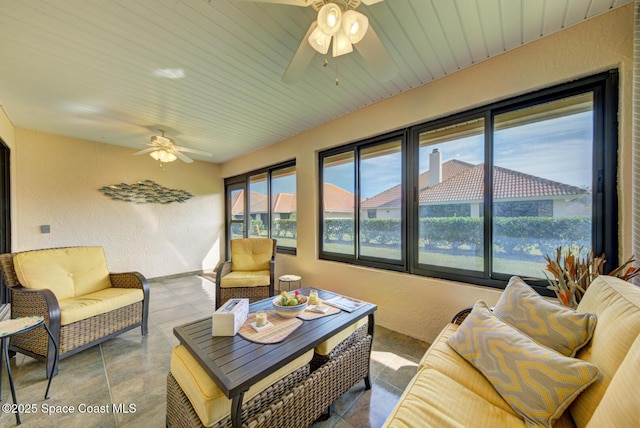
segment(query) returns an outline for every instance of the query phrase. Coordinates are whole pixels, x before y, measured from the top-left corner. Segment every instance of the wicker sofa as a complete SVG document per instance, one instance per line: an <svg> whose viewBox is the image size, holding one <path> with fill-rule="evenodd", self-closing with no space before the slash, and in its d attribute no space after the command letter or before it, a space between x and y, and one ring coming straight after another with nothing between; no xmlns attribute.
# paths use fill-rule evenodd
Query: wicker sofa
<svg viewBox="0 0 640 428"><path fill-rule="evenodd" d="M242 421L244 427L258 427L299 428L308 426L321 416L330 414L335 400L364 378L366 389L370 389L369 374L369 365L372 340L372 332L365 317L288 365L276 380L251 389L245 395L247 400L242 407ZM231 427L230 409L232 402L223 397L214 404L217 408L206 407L202 400L210 400L217 388L203 370L198 371L199 365L187 352L178 346L172 355L171 370L167 378L167 426L173 428L200 427ZM176 377L180 377L177 368L179 359L187 359L186 365L198 384L196 392L192 387L183 389Z"/></svg>
<svg viewBox="0 0 640 428"><path fill-rule="evenodd" d="M147 325L149 298L149 289L146 279L138 272L122 273L109 273L103 247L69 247L4 254L0 255L0 268L4 282L10 291L12 318L34 315L43 316L58 344L59 358L64 358L139 326L143 336L147 334ZM40 329L28 333L10 342L10 351L22 353L47 362L47 374L53 366L55 354L47 336Z"/></svg>
<svg viewBox="0 0 640 428"><path fill-rule="evenodd" d="M531 302L498 308L509 287L505 291L492 312L483 308L480 302L474 306L473 312L464 311L445 327L421 360L416 374L386 421L384 427L512 427L537 426L570 427L623 427L638 426L640 419L640 398L636 387L640 379L640 288L611 276L600 276L592 282L577 309L576 315L595 314L595 327L585 338L584 345L558 356L559 352L531 343L531 338L520 331L514 333L510 326L502 326L500 332L492 332L498 340L491 342L491 349L502 348L507 350L504 355L523 350L519 342L511 343L511 335L530 342L525 346L536 346L537 352L528 354L527 358L544 355L582 369L590 364L596 367L594 377L571 390L552 386L559 392L560 400L557 408L549 412L545 423L532 421L532 415L517 413L518 402L511 393L502 391L505 387L516 389L516 384L506 384L500 373L495 377L482 374L491 372L486 363L478 360L472 353L485 357L486 348L479 347L472 350L471 340L458 348L458 339L470 331L478 335L494 328L489 324L483 324L477 329L471 331L468 326L478 322L469 318L475 314L485 314L485 323L500 312L497 322L510 315L505 310L520 315L533 311ZM537 366L531 360L515 359L518 367L507 375L513 376L519 369L530 378L537 376L530 368ZM557 377L568 377L568 371L548 371ZM497 368L505 374L508 361L500 361ZM534 387L538 388L545 382L537 378ZM547 330L542 337L544 341L552 335ZM528 398L543 394L537 389ZM554 323L559 319L551 312L551 318ZM565 355L575 353L575 359ZM456 346L461 354L451 347Z"/></svg>

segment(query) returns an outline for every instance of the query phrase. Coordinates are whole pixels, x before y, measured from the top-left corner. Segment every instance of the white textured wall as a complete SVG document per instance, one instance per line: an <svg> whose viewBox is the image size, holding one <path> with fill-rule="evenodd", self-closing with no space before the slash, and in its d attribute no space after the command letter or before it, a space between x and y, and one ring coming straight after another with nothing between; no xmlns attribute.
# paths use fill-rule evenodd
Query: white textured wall
<svg viewBox="0 0 640 428"><path fill-rule="evenodd" d="M218 165L204 162L185 163L177 161L161 168L158 163L148 156L130 156L135 150L17 128L15 132L15 146L12 166L15 190L13 197L15 213L12 219L14 228L13 249L19 251L31 249L81 245L99 245L105 248L109 268L113 272L135 270L150 278L202 270L212 270L219 261L223 228L223 188ZM165 187L186 190L195 196L184 203L158 204L139 204L112 200L98 191L99 187L123 182L131 184L148 178ZM40 233L40 225L51 225L51 234Z"/></svg>
<svg viewBox="0 0 640 428"><path fill-rule="evenodd" d="M303 284L323 287L378 303L377 322L386 327L431 342L446 322L463 306L472 304L480 297L493 305L500 291L482 287L332 262L318 260L318 178L317 151L468 109L495 101L615 68L620 70L620 144L619 149L620 239L623 258L631 253L631 211L630 207L631 181L631 109L633 5L629 5L506 53L387 100L377 103L280 143L228 162L222 166L222 177L228 177L291 158L292 154L297 158L298 230L298 256L278 255L278 273L297 273L303 275ZM326 90L342 90L339 85Z"/></svg>

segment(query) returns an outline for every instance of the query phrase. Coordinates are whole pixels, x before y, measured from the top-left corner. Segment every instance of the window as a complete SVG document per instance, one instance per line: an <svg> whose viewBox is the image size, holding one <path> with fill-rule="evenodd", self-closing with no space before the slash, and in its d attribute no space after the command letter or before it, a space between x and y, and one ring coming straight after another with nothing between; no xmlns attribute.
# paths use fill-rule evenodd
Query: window
<svg viewBox="0 0 640 428"><path fill-rule="evenodd" d="M326 258L340 260L347 258L366 261L370 264L385 263L396 265L404 264L405 259L403 250L404 222L403 148L406 140L404 133L395 133L341 150L335 155L328 153L322 157L321 180L322 214L322 228L321 251Z"/></svg>
<svg viewBox="0 0 640 428"><path fill-rule="evenodd" d="M519 272L523 276L540 277L540 254L550 254L558 245L574 245L592 248L593 204L592 180L594 176L593 154L594 142L593 136L594 118L593 92L577 95L497 114L494 119L493 220L493 271L501 273Z"/></svg>
<svg viewBox="0 0 640 428"><path fill-rule="evenodd" d="M295 254L296 246L296 172L295 161L290 161L278 165L238 176L225 179L226 193L227 245L231 239L246 237L260 237L277 239L278 252Z"/></svg>
<svg viewBox="0 0 640 428"><path fill-rule="evenodd" d="M560 245L583 246L607 255L607 271L617 266L617 71L611 71L408 128L401 131L319 153L321 181L321 258L503 288L512 274L532 278L540 291L545 293L544 256Z"/></svg>
<svg viewBox="0 0 640 428"><path fill-rule="evenodd" d="M296 215L296 171L295 166L285 167L273 171L271 177L271 214L272 221L271 225L272 237L277 238L279 247L296 248L297 244Z"/></svg>
<svg viewBox="0 0 640 428"><path fill-rule="evenodd" d="M336 155L323 157L322 162L322 185L321 189L322 207L322 237L321 241L322 251L326 254L335 253L355 257L355 151L348 151Z"/></svg>
<svg viewBox="0 0 640 428"><path fill-rule="evenodd" d="M268 180L268 173L253 175L249 177L249 198L250 218L249 237L269 237L269 231L268 188L267 184Z"/></svg>
<svg viewBox="0 0 640 428"><path fill-rule="evenodd" d="M484 199L484 151L485 143L484 134L485 122L482 117L457 122L451 125L439 126L417 133L419 149L417 177L413 180L417 182L418 236L418 264L479 271L484 267L484 246L483 223L480 209Z"/></svg>

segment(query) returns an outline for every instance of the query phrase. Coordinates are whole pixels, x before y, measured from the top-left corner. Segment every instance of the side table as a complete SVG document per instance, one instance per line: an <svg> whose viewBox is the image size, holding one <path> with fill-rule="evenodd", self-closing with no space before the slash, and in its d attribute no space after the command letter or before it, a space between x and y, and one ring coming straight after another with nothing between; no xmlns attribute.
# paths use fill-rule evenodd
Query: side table
<svg viewBox="0 0 640 428"><path fill-rule="evenodd" d="M0 321L0 367L2 364L2 359L4 357L14 405L16 405L16 421L19 426L21 424L20 415L18 409L18 404L10 365L10 361L8 351L10 338L30 331L43 326L45 329L54 347L55 355L45 394L45 399L47 399L51 382L58 360L58 346L56 340L52 335L42 316L30 316ZM0 396L1 394L1 377L0 375Z"/></svg>
<svg viewBox="0 0 640 428"><path fill-rule="evenodd" d="M296 282L298 283L298 287L296 288L301 288L301 276L288 274L287 275L283 275L278 278L279 279L278 290L279 292L283 291L282 288L282 284L283 282L287 284L287 291L291 291L291 284Z"/></svg>

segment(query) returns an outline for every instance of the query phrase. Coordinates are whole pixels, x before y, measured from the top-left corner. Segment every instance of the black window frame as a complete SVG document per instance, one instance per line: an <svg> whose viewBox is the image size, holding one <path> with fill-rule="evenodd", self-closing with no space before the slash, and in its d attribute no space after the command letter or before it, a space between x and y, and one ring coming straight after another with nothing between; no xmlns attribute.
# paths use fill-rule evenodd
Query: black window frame
<svg viewBox="0 0 640 428"><path fill-rule="evenodd" d="M296 168L296 160L292 159L280 163L255 170L242 174L224 179L225 191L225 232L226 248L228 255L230 252L230 226L232 222L237 223L240 221L231 219L231 208L229 205L230 197L229 199L230 191L235 190L243 190L245 212L242 220L243 226L243 235L246 238L250 229L251 220L250 205L250 183L251 177L263 174L267 174L267 205L268 211L267 216L268 220L267 225L268 237L273 239L272 222L272 180L273 174L281 170L291 168ZM279 253L297 255L297 240L296 247L284 246L278 240L276 251ZM297 198L297 185L296 187L296 200Z"/></svg>
<svg viewBox="0 0 640 428"><path fill-rule="evenodd" d="M506 112L590 92L593 96L593 169L592 248L595 254L605 253L607 262L604 268L606 274L618 265L618 197L617 192L618 144L618 69L612 70L495 102L459 113L425 122L379 136L318 152L319 178L319 259L328 260L451 280L498 288L504 288L512 274L492 273L492 201L493 139L494 117ZM418 168L419 134L425 131L474 119L484 119L485 157L485 189L482 215L484 219L484 270L480 272L422 265L418 264L418 219L419 213L418 190ZM358 186L358 148L382 143L392 135L403 135L403 163L402 184L403 188L402 221L402 263L397 264L359 256L358 224L360 193ZM323 251L323 163L325 158L349 151L355 151L355 228L354 237L356 248L354 257ZM546 281L532 281L532 285L542 294L552 295L551 291L546 289Z"/></svg>
<svg viewBox="0 0 640 428"><path fill-rule="evenodd" d="M405 200L407 196L404 192L406 175L407 130L401 130L388 133L359 142L321 152L319 167L319 204L320 216L318 237L320 259L344 262L397 271L407 271L407 255L406 248L401 247L401 256L399 260L384 259L360 254L360 232L361 200L355 196L360 194L360 182L359 171L357 167L360 161L360 152L365 149L399 140L401 141L402 186L403 190L402 199ZM355 192L354 199L354 256L331 252L323 250L324 220L323 202L324 198L324 187L323 162L324 158L350 151L354 151L354 162L356 166L354 176L354 186ZM405 239L408 226L407 222L406 203L401 203L401 238Z"/></svg>

